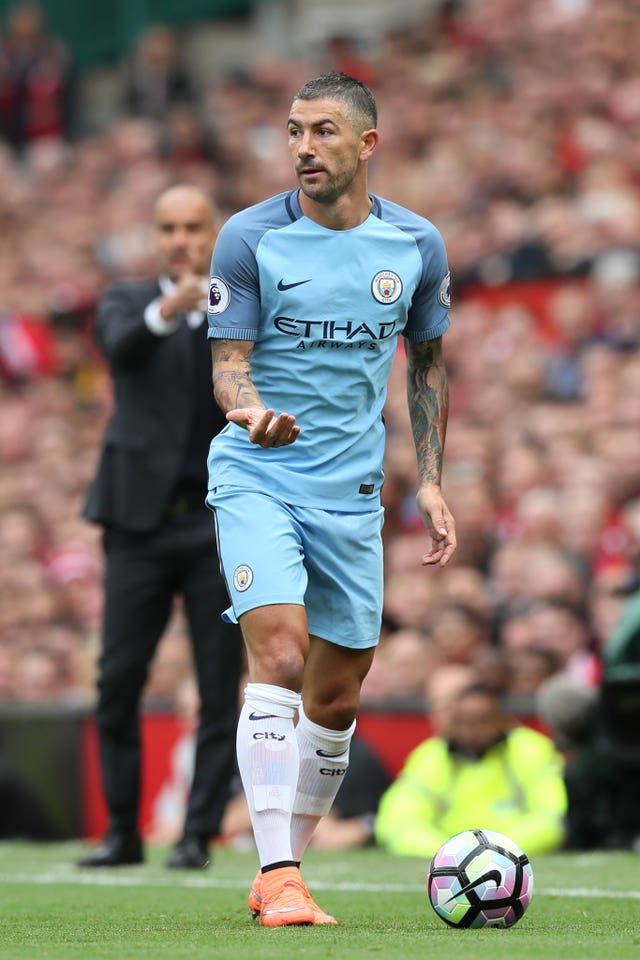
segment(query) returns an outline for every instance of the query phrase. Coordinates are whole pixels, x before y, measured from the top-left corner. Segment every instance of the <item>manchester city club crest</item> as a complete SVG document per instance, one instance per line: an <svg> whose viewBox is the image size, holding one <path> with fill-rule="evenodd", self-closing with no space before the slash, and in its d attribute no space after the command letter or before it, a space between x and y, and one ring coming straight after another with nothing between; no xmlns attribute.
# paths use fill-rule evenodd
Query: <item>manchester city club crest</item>
<svg viewBox="0 0 640 960"><path fill-rule="evenodd" d="M242 592L248 589L251 585L253 581L253 571L249 566L242 564L235 569L233 576L233 585L238 592Z"/></svg>
<svg viewBox="0 0 640 960"><path fill-rule="evenodd" d="M377 273L373 278L371 288L373 296L379 303L386 304L390 304L396 302L402 294L402 282L399 276L394 272L389 270L385 270Z"/></svg>

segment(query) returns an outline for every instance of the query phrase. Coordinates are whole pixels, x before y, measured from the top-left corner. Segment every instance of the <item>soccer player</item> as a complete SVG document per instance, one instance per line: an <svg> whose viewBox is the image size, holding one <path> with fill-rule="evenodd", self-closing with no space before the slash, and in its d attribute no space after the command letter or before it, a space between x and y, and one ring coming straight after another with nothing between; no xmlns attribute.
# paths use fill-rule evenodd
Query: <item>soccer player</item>
<svg viewBox="0 0 640 960"><path fill-rule="evenodd" d="M421 563L447 565L456 549L454 521L441 493L441 471L448 412L448 393L441 338L449 325L449 273L443 240L430 222L367 191L367 169L378 142L376 102L370 90L358 79L339 73L310 80L295 95L288 121L289 148L299 187L231 216L220 233L213 252L209 315L215 397L230 424L211 442L208 503L214 511L221 559L232 603L227 616L241 625L247 651L249 676L237 730L237 756L261 865L248 904L264 926L337 923L313 901L300 874L300 861L319 819L329 811L347 767L362 682L371 665L380 630L383 584L381 546L384 428L382 416L387 381L400 333L406 341L408 399L419 469L417 504L431 541Z"/></svg>

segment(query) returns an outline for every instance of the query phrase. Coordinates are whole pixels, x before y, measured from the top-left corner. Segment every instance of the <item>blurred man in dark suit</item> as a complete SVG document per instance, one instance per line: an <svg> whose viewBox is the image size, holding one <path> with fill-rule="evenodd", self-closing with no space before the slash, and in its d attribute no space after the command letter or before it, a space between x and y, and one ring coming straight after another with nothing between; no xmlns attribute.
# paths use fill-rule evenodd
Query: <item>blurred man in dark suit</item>
<svg viewBox="0 0 640 960"><path fill-rule="evenodd" d="M99 469L88 495L84 516L103 526L106 563L104 621L98 683L97 721L103 782L109 814L109 831L99 846L78 862L81 867L97 867L142 862L144 855L139 829L140 761L139 706L150 662L171 614L175 596L181 595L189 626L201 703L194 776L182 835L166 865L175 868L202 868L209 862L209 842L218 832L234 767L236 714L242 647L237 628L222 623L220 615L228 600L215 549L212 515L205 505L207 482L206 460L210 440L227 422L214 401L205 319L210 254L216 234L217 215L205 193L191 185L177 185L163 192L155 210L155 248L160 267L158 279L114 282L97 309L96 340L109 365L114 385L114 413L106 431Z"/></svg>

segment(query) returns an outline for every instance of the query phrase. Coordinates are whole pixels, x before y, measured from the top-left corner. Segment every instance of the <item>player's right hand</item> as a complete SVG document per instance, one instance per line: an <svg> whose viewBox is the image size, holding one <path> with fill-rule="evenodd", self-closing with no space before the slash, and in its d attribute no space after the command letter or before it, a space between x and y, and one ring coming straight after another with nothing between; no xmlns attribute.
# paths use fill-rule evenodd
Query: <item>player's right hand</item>
<svg viewBox="0 0 640 960"><path fill-rule="evenodd" d="M237 424L248 430L250 441L264 448L278 447L291 444L296 440L300 432L300 427L295 424L295 416L284 413L280 413L276 418L274 409L265 409L258 407L250 407L246 408L238 408L227 412L226 417L229 421Z"/></svg>
<svg viewBox="0 0 640 960"><path fill-rule="evenodd" d="M199 275L188 273L182 275L176 282L173 291L163 300L162 314L166 312L170 315L164 319L172 319L177 313L185 313L196 310L206 310L208 284L208 280Z"/></svg>

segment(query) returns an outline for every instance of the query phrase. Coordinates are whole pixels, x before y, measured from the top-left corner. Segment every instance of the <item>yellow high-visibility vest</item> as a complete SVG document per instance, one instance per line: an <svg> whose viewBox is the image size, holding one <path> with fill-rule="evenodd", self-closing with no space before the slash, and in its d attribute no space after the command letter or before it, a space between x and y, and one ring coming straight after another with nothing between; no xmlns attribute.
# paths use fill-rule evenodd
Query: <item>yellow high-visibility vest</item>
<svg viewBox="0 0 640 960"><path fill-rule="evenodd" d="M445 840L467 829L493 829L510 837L530 856L559 849L564 842L567 796L563 776L563 758L550 739L537 731L523 726L509 730L504 740L490 748L481 759L469 758L451 751L446 741L438 737L429 738L412 751L399 775L382 797L376 819L375 840L394 854L430 858Z"/></svg>

